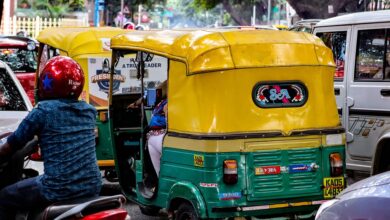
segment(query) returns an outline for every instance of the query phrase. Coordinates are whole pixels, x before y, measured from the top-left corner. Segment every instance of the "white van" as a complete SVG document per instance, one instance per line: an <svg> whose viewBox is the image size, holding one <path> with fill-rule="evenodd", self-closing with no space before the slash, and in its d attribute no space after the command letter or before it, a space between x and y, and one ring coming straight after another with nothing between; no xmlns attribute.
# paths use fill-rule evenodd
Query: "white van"
<svg viewBox="0 0 390 220"><path fill-rule="evenodd" d="M346 165L350 175L358 179L385 171L390 169L390 11L375 11L350 14L323 20L316 24L313 34L321 38L327 46L332 49L337 67L335 73L335 94L340 114L347 134Z"/></svg>

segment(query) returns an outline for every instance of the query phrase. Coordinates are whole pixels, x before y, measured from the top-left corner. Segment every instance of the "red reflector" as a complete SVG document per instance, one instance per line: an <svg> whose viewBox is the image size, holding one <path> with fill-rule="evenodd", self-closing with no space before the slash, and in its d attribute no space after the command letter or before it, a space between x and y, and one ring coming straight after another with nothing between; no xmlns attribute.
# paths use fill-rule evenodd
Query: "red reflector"
<svg viewBox="0 0 390 220"><path fill-rule="evenodd" d="M330 172L332 177L342 176L343 174L343 161L341 155L338 153L331 153L329 157L331 172Z"/></svg>
<svg viewBox="0 0 390 220"><path fill-rule="evenodd" d="M38 146L34 147L37 149L31 154L30 153L29 159L33 161L43 161L41 154L40 148Z"/></svg>
<svg viewBox="0 0 390 220"><path fill-rule="evenodd" d="M126 210L121 208L118 209L108 210L92 214L82 218L81 220L98 220L96 219L103 220L125 220L128 214Z"/></svg>

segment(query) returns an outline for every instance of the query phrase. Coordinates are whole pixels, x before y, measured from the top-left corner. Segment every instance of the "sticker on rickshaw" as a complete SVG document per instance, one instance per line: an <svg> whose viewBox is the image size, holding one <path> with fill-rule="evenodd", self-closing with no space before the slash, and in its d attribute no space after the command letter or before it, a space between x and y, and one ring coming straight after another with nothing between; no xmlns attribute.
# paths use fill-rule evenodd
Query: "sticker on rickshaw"
<svg viewBox="0 0 390 220"><path fill-rule="evenodd" d="M88 60L89 81L88 85L89 91L89 103L95 106L108 106L108 99L110 72L111 61L107 58L101 57L90 57ZM122 59L117 63L115 72L113 76L113 94L136 93L141 93L141 84L140 80L137 80L137 66L129 61L134 58L129 57L128 59ZM144 85L146 88L151 83L161 82L165 79L160 72L166 72L168 67L168 63L166 58L154 55L153 62L145 67L145 72L146 70Z"/></svg>
<svg viewBox="0 0 390 220"><path fill-rule="evenodd" d="M199 155L195 154L194 157L194 166L200 167L204 167L204 157L203 155Z"/></svg>
<svg viewBox="0 0 390 220"><path fill-rule="evenodd" d="M324 198L329 199L333 198L339 194L345 187L345 184L344 177L329 177L323 179L323 186L324 184L323 192Z"/></svg>
<svg viewBox="0 0 390 220"><path fill-rule="evenodd" d="M275 83L271 82L265 83L259 83L254 86L252 93L252 98L256 105L262 108L290 107L298 107L303 105L307 100L307 89L302 83L298 82Z"/></svg>
<svg viewBox="0 0 390 220"><path fill-rule="evenodd" d="M308 164L293 164L295 165L291 165L288 167L289 173L296 173L307 172L311 172L317 170L312 166L314 165Z"/></svg>
<svg viewBox="0 0 390 220"><path fill-rule="evenodd" d="M220 200L231 200L240 199L242 197L242 193L240 192L231 192L227 193L219 193L219 195L218 196Z"/></svg>
<svg viewBox="0 0 390 220"><path fill-rule="evenodd" d="M255 175L273 175L280 174L281 172L281 167L279 166L265 166L261 167L255 167Z"/></svg>
<svg viewBox="0 0 390 220"><path fill-rule="evenodd" d="M216 183L200 183L200 185L199 183L200 187L209 188L217 188L218 186L218 184Z"/></svg>

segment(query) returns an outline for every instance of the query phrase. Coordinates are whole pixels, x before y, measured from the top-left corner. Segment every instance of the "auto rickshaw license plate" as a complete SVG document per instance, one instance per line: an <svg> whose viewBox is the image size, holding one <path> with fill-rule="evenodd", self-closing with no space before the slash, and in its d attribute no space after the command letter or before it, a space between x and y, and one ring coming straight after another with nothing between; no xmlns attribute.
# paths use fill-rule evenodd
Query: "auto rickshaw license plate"
<svg viewBox="0 0 390 220"><path fill-rule="evenodd" d="M323 181L324 188L323 191L324 198L331 199L329 198L333 198L343 190L345 185L344 177L331 177L327 178L324 178Z"/></svg>

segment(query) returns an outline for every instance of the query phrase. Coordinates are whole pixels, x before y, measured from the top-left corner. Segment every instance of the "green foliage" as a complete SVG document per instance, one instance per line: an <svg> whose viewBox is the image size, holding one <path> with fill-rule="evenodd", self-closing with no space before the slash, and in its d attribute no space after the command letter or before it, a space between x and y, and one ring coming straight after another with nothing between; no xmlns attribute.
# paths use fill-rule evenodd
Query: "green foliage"
<svg viewBox="0 0 390 220"><path fill-rule="evenodd" d="M69 1L63 0L37 0L33 1L33 8L38 16L49 16L53 18L58 18L62 17L70 11L70 6Z"/></svg>
<svg viewBox="0 0 390 220"><path fill-rule="evenodd" d="M221 1L213 0L197 0L193 1L193 6L194 6L198 9L204 9L209 10L215 8L220 2L221 4Z"/></svg>
<svg viewBox="0 0 390 220"><path fill-rule="evenodd" d="M72 0L74 1L70 1L69 7L71 11L84 11L84 0Z"/></svg>

